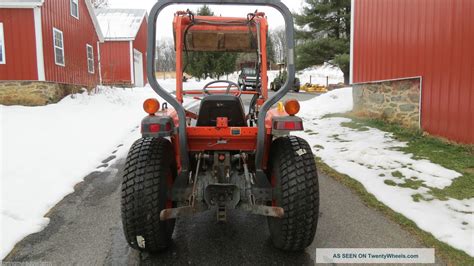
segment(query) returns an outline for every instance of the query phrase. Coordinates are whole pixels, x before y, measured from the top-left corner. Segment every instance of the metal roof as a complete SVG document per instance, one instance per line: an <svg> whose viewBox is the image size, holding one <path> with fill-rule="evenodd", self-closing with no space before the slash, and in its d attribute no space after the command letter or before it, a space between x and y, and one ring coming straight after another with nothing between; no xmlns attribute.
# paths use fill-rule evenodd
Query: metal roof
<svg viewBox="0 0 474 266"><path fill-rule="evenodd" d="M103 9L96 9L95 12L97 18L102 32L104 35L105 40L134 40L144 19L147 15L147 11L143 9L113 9L105 8Z"/></svg>

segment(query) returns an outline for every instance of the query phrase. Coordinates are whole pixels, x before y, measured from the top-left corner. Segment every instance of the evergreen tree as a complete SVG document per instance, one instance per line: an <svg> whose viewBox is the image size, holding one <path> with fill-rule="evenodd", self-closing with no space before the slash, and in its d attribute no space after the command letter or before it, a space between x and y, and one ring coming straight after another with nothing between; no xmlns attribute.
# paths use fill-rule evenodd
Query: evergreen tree
<svg viewBox="0 0 474 266"><path fill-rule="evenodd" d="M237 53L219 52L189 52L185 57L185 61L187 64L185 71L189 74L197 78L203 78L205 79L209 77L213 78L220 79L220 77L235 71L235 66L238 55ZM197 15L202 16L214 16L214 14L210 8L206 4L197 10Z"/></svg>
<svg viewBox="0 0 474 266"><path fill-rule="evenodd" d="M349 83L350 37L350 28L351 0L305 0L306 4L303 9L302 13L295 15L296 24L304 29L297 32L297 37L300 41L297 49L298 69L304 68L329 61L334 64L340 67L344 74L345 83Z"/></svg>
<svg viewBox="0 0 474 266"><path fill-rule="evenodd" d="M203 5L202 7L197 10L197 15L202 16L214 16L214 12L212 11L208 5Z"/></svg>

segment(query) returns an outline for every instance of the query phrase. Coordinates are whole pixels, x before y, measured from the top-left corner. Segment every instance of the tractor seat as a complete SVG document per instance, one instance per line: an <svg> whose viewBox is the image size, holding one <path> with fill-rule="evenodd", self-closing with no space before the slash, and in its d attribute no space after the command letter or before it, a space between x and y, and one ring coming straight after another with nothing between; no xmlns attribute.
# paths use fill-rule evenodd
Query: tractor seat
<svg viewBox="0 0 474 266"><path fill-rule="evenodd" d="M232 95L209 95L202 99L199 111L197 122L196 126L207 126L212 127L216 126L218 116L219 117L228 117L228 126L233 127L243 127L247 126L245 118L245 114L242 102L240 98L236 96Z"/></svg>

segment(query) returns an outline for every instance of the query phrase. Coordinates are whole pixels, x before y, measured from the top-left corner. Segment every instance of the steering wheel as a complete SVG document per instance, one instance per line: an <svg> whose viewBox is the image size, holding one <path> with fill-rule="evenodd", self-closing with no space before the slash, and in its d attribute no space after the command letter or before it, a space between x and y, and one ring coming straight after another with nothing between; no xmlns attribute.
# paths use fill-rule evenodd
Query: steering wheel
<svg viewBox="0 0 474 266"><path fill-rule="evenodd" d="M226 89L226 94L230 94L231 87L233 87L233 86L238 88L238 90L235 94L234 92L234 96L240 97L240 96L242 93L242 88L240 87L234 82L226 80L216 80L218 81L214 81L210 82L204 86L203 91L205 94L210 95L212 94L206 89L208 88L212 85L218 83L227 83L228 85Z"/></svg>

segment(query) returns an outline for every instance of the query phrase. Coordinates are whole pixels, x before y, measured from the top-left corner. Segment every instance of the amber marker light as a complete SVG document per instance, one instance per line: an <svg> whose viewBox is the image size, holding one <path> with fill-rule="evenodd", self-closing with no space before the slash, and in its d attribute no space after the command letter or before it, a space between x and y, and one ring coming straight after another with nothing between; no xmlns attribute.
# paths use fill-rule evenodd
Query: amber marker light
<svg viewBox="0 0 474 266"><path fill-rule="evenodd" d="M291 116L296 115L300 110L300 106L299 102L295 99L290 99L286 101L284 105L285 107L285 111Z"/></svg>
<svg viewBox="0 0 474 266"><path fill-rule="evenodd" d="M158 100L154 98L150 98L146 100L145 100L143 104L144 111L150 115L154 115L160 108L160 104Z"/></svg>

